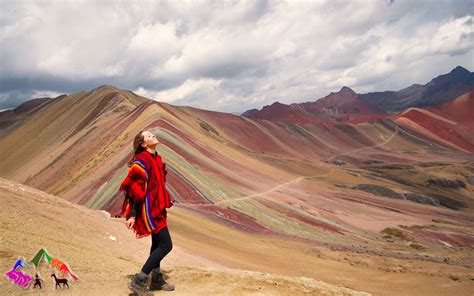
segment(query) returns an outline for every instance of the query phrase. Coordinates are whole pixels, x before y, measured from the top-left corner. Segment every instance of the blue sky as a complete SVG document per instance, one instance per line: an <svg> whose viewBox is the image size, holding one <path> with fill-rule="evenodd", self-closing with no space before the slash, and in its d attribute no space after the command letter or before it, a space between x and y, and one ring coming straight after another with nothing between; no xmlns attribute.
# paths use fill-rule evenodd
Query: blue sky
<svg viewBox="0 0 474 296"><path fill-rule="evenodd" d="M35 97L54 96L92 89L103 84L107 84L130 90L149 98L177 105L187 105L210 110L240 113L251 108L260 108L276 101L287 103L313 101L347 85L359 93L387 90L398 90L414 83L424 84L436 76L448 72L459 64L472 72L474 43L473 8L472 1L383 1L102 1L0 1L0 109L10 108Z"/></svg>

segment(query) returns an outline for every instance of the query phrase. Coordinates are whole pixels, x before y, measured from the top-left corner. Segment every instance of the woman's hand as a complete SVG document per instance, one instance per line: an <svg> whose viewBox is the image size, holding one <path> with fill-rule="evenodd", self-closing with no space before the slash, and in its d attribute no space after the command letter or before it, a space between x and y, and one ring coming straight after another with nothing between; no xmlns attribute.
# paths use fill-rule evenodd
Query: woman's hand
<svg viewBox="0 0 474 296"><path fill-rule="evenodd" d="M129 230L130 229L134 226L135 221L135 217L130 217L126 222L126 226Z"/></svg>

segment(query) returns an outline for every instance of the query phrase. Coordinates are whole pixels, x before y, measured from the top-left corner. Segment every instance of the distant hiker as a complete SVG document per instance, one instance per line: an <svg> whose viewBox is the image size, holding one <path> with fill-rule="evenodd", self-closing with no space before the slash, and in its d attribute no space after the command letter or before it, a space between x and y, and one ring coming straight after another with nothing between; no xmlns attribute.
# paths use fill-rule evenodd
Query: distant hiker
<svg viewBox="0 0 474 296"><path fill-rule="evenodd" d="M138 239L151 234L152 243L149 257L138 274L132 278L129 288L140 295L149 295L151 290L174 291L174 285L166 283L160 270L160 262L172 249L172 243L166 222L167 214L166 209L173 205L166 187L166 165L162 162L161 157L156 151L156 147L159 142L155 135L148 131L142 131L137 134L133 143L134 157L130 160L128 174L120 186L120 191L124 191L126 195L122 208L121 215L126 217L126 226L134 230ZM147 277L152 271L150 287L146 286Z"/></svg>
<svg viewBox="0 0 474 296"><path fill-rule="evenodd" d="M38 287L39 285L39 289L43 288L42 287L41 284L41 280L38 275L37 272L35 277L33 289L35 289L37 285Z"/></svg>

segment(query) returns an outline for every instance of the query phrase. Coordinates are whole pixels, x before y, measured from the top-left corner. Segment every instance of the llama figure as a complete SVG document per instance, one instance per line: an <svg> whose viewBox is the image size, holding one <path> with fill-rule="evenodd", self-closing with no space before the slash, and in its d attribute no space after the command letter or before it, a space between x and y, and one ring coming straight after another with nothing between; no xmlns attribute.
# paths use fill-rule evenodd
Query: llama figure
<svg viewBox="0 0 474 296"><path fill-rule="evenodd" d="M51 273L51 278L52 276L55 280L55 284L56 282L55 288L61 288L61 287L60 283L61 284L63 285L62 288L64 288L65 284L68 288L69 290L68 280L66 278L60 279L58 279L54 273L52 275Z"/></svg>

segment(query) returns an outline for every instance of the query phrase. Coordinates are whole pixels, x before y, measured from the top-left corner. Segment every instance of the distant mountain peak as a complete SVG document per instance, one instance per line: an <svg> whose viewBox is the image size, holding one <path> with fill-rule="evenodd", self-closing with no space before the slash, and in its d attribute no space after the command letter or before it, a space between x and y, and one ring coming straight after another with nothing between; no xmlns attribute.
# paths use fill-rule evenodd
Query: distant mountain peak
<svg viewBox="0 0 474 296"><path fill-rule="evenodd" d="M102 85L92 90L92 92L97 91L103 90L112 91L118 91L116 92L120 91L120 89L114 86L108 85Z"/></svg>
<svg viewBox="0 0 474 296"><path fill-rule="evenodd" d="M280 106L285 105L277 101L275 102L270 106Z"/></svg>
<svg viewBox="0 0 474 296"><path fill-rule="evenodd" d="M339 92L340 93L344 93L354 95L356 95L356 93L350 88L346 86L343 86Z"/></svg>
<svg viewBox="0 0 474 296"><path fill-rule="evenodd" d="M352 102L359 96L352 89L346 86L344 86L337 92L332 92L327 96L316 101L320 103L327 102L324 104L337 105L343 104L347 103Z"/></svg>
<svg viewBox="0 0 474 296"><path fill-rule="evenodd" d="M240 116L247 117L251 118L251 117L256 115L257 113L258 115L259 110L254 108L255 109L251 109L244 112L240 114Z"/></svg>
<svg viewBox="0 0 474 296"><path fill-rule="evenodd" d="M460 66L458 66L452 70L448 73L437 77L430 81L427 85L437 84L442 83L442 84L456 82L458 83L462 81L470 81L469 85L470 84L472 84L474 77L473 73L472 73L468 70ZM458 96L453 96L456 97Z"/></svg>
<svg viewBox="0 0 474 296"><path fill-rule="evenodd" d="M411 107L416 107L421 108L428 107L440 104L456 98L464 94L474 90L474 74L463 67L457 66L448 73L440 75L433 79L425 85L414 84L399 91L383 92L375 92L360 95L361 99L376 105L385 110L391 112L398 112Z"/></svg>
<svg viewBox="0 0 474 296"><path fill-rule="evenodd" d="M466 74L470 74L470 71L465 68L461 66L458 66L454 68L449 74L460 73Z"/></svg>

